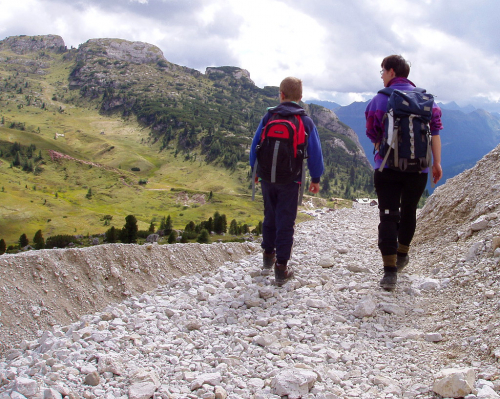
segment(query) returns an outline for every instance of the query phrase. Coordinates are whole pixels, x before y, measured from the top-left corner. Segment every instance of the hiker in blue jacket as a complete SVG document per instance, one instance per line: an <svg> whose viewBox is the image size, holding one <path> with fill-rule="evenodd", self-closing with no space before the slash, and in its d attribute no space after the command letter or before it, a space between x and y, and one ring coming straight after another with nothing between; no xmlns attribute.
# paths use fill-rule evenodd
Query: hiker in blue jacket
<svg viewBox="0 0 500 399"><path fill-rule="evenodd" d="M287 184L272 183L258 176L261 186L264 203L263 240L261 245L264 251L263 256L263 269L270 270L274 265L275 277L275 284L280 286L293 277L294 273L288 262L290 258L293 244L294 226L297 213L300 183L300 178ZM317 129L312 120L298 103L302 97L302 80L292 77L287 77L281 82L279 96L280 102L278 106L269 109L260 122L253 139L250 154L250 166L254 169L256 165L257 149L261 141L261 133L273 114L288 115L300 115L307 137L307 164L311 179L309 189L310 193L318 193L320 189L319 182L324 170L322 150Z"/></svg>
<svg viewBox="0 0 500 399"><path fill-rule="evenodd" d="M386 164L382 171L378 170L382 164L383 160L378 151L384 134L384 116L387 110L388 96L379 92L368 104L365 112L366 122L366 133L369 139L373 142L375 150L374 183L378 199L378 205L380 212L380 222L378 228L378 245L382 255L384 271L384 275L380 283L381 287L387 290L391 290L395 288L397 281L397 272L402 270L409 262L408 252L416 227L416 211L418 203L427 183L429 167L419 172L406 172L390 169ZM405 91L412 91L416 87L408 78L410 67L406 60L400 55L392 55L383 59L382 64L381 76L384 86ZM430 124L430 130L432 137L432 178L435 185L442 177L441 158L441 140L438 132L442 129L440 109L434 102Z"/></svg>

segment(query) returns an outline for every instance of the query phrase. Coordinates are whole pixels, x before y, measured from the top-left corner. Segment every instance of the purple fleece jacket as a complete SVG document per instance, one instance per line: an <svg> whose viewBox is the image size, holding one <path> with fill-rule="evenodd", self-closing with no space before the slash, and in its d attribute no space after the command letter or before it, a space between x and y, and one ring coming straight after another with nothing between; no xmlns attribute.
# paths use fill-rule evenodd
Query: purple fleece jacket
<svg viewBox="0 0 500 399"><path fill-rule="evenodd" d="M388 96L384 94L378 93L369 103L365 111L366 123L366 136L374 143L380 143L382 140L384 129L383 117L387 110ZM432 118L430 123L431 135L439 135L439 131L443 129L441 121L441 109L434 103L432 114ZM411 81L405 78L397 77L389 81L389 87L396 89L407 91L411 91L415 86ZM383 160L377 150L374 157L374 168L375 170L379 168ZM428 168L421 172L428 173Z"/></svg>

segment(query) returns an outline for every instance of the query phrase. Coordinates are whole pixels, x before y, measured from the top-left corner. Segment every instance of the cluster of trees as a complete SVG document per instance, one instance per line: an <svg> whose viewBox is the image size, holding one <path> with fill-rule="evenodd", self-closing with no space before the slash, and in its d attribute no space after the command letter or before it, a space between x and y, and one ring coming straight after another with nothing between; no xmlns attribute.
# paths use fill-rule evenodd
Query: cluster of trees
<svg viewBox="0 0 500 399"><path fill-rule="evenodd" d="M228 232L228 225L226 215L216 211L213 216L208 219L197 224L191 220L183 230L178 231L173 228L173 222L171 216L163 217L157 230L155 229L155 225L152 221L147 231L139 231L137 224L137 219L132 215L126 216L126 222L121 230L116 229L114 226L107 230L105 234L107 243L113 243L119 241L123 243L133 243L137 242L138 238L146 238L151 234L157 234L161 237L167 237L167 242L171 244L177 242L186 243L192 241L196 241L202 243L210 243L210 235L212 232L218 235L224 234ZM250 233L250 229L248 225L239 223L234 219L230 222L229 229L229 234L236 236ZM254 234L261 234L261 221L257 227L251 231Z"/></svg>
<svg viewBox="0 0 500 399"><path fill-rule="evenodd" d="M10 162L11 167L23 168L21 169L27 172L38 173L42 172L41 164L43 161L43 157L40 149L36 154L36 145L32 144L28 146L24 146L17 142L12 143L6 142L0 142L0 157L5 159Z"/></svg>
<svg viewBox="0 0 500 399"><path fill-rule="evenodd" d="M148 230L139 230L138 225L138 221L134 215L128 215L125 219L125 225L120 229L111 226L104 234L105 242L110 243L136 243L140 239L145 239L151 234L157 234L161 237L167 237L167 242L171 244L179 242L184 243L195 241L201 243L211 243L210 237L212 233L219 235L228 233L233 236L237 236L250 233L259 236L262 232L262 222L259 222L257 226L250 231L250 225L238 223L234 218L228 225L226 215L216 211L213 216L208 219L197 224L191 221L185 226L184 230L177 230L173 228L173 222L171 216L163 217L157 230L154 223L152 221ZM45 240L41 230L38 230L33 237L31 249L41 249L64 248L72 244L82 244L81 238L71 235L58 235L50 236ZM20 236L17 246L11 245L7 248L4 239L0 239L0 255L8 251L25 248L31 245L26 233ZM102 219L109 223L112 218L109 214Z"/></svg>
<svg viewBox="0 0 500 399"><path fill-rule="evenodd" d="M46 244L41 230L38 230L35 234L33 240L32 239L34 249L42 249L46 248ZM18 243L18 247L22 249L30 245L30 241L24 232L19 238ZM0 239L0 255L4 254L7 250L11 250L15 249L15 246L11 245L7 248L6 243L4 239Z"/></svg>

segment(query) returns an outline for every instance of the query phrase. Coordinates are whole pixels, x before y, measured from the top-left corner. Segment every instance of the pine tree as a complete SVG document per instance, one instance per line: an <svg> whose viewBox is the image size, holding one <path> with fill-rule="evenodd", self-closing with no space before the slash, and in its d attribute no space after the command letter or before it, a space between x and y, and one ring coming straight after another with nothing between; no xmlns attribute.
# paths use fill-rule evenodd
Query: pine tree
<svg viewBox="0 0 500 399"><path fill-rule="evenodd" d="M226 215L224 214L222 215L221 216L221 231L222 233L226 233L227 231L227 222Z"/></svg>
<svg viewBox="0 0 500 399"><path fill-rule="evenodd" d="M209 232L214 231L214 226L213 219L211 216L205 224L205 227Z"/></svg>
<svg viewBox="0 0 500 399"><path fill-rule="evenodd" d="M170 215L169 214L166 220L164 230L164 234L166 235L171 233L173 228L172 219Z"/></svg>
<svg viewBox="0 0 500 399"><path fill-rule="evenodd" d="M6 244L4 239L0 239L0 255L3 255L6 251Z"/></svg>
<svg viewBox="0 0 500 399"><path fill-rule="evenodd" d="M180 242L183 243L187 243L188 241L188 236L189 232L185 231L182 232L184 233L182 233Z"/></svg>
<svg viewBox="0 0 500 399"><path fill-rule="evenodd" d="M213 231L219 234L222 232L221 219L220 215L218 211L217 210L214 214L213 221Z"/></svg>
<svg viewBox="0 0 500 399"><path fill-rule="evenodd" d="M234 235L238 235L238 225L235 219L233 219L230 224L229 230L229 234Z"/></svg>
<svg viewBox="0 0 500 399"><path fill-rule="evenodd" d="M171 244L176 243L178 235L177 232L178 231L172 230L169 235L168 238L168 243Z"/></svg>
<svg viewBox="0 0 500 399"><path fill-rule="evenodd" d="M44 248L45 246L45 241L40 228L35 234L34 239L33 237L33 242L35 245L35 249L39 250Z"/></svg>
<svg viewBox="0 0 500 399"><path fill-rule="evenodd" d="M14 166L18 166L21 165L21 156L19 151L17 151L15 155L15 157L13 163Z"/></svg>
<svg viewBox="0 0 500 399"><path fill-rule="evenodd" d="M138 233L138 229L137 220L134 215L129 215L125 218L126 222L122 230L121 239L122 243L135 243L137 240Z"/></svg>
<svg viewBox="0 0 500 399"><path fill-rule="evenodd" d="M20 248L23 248L29 245L29 241L26 235L24 233L20 236L19 241Z"/></svg>
<svg viewBox="0 0 500 399"><path fill-rule="evenodd" d="M117 239L117 232L115 227L113 226L105 232L106 240L109 243L116 243Z"/></svg>

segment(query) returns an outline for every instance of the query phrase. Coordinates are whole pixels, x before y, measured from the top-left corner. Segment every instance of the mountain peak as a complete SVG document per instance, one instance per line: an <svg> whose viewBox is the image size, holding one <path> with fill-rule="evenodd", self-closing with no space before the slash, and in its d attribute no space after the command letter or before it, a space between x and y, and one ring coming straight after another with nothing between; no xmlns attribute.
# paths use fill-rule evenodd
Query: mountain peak
<svg viewBox="0 0 500 399"><path fill-rule="evenodd" d="M64 41L61 36L55 35L44 35L30 36L22 35L20 36L10 36L0 42L0 51L9 49L15 53L20 55L45 50L58 52L67 50Z"/></svg>
<svg viewBox="0 0 500 399"><path fill-rule="evenodd" d="M142 42L131 42L123 39L103 38L91 39L80 46L79 59L85 59L100 56L117 60L139 64L156 63L162 61L166 61L161 50L156 46Z"/></svg>

